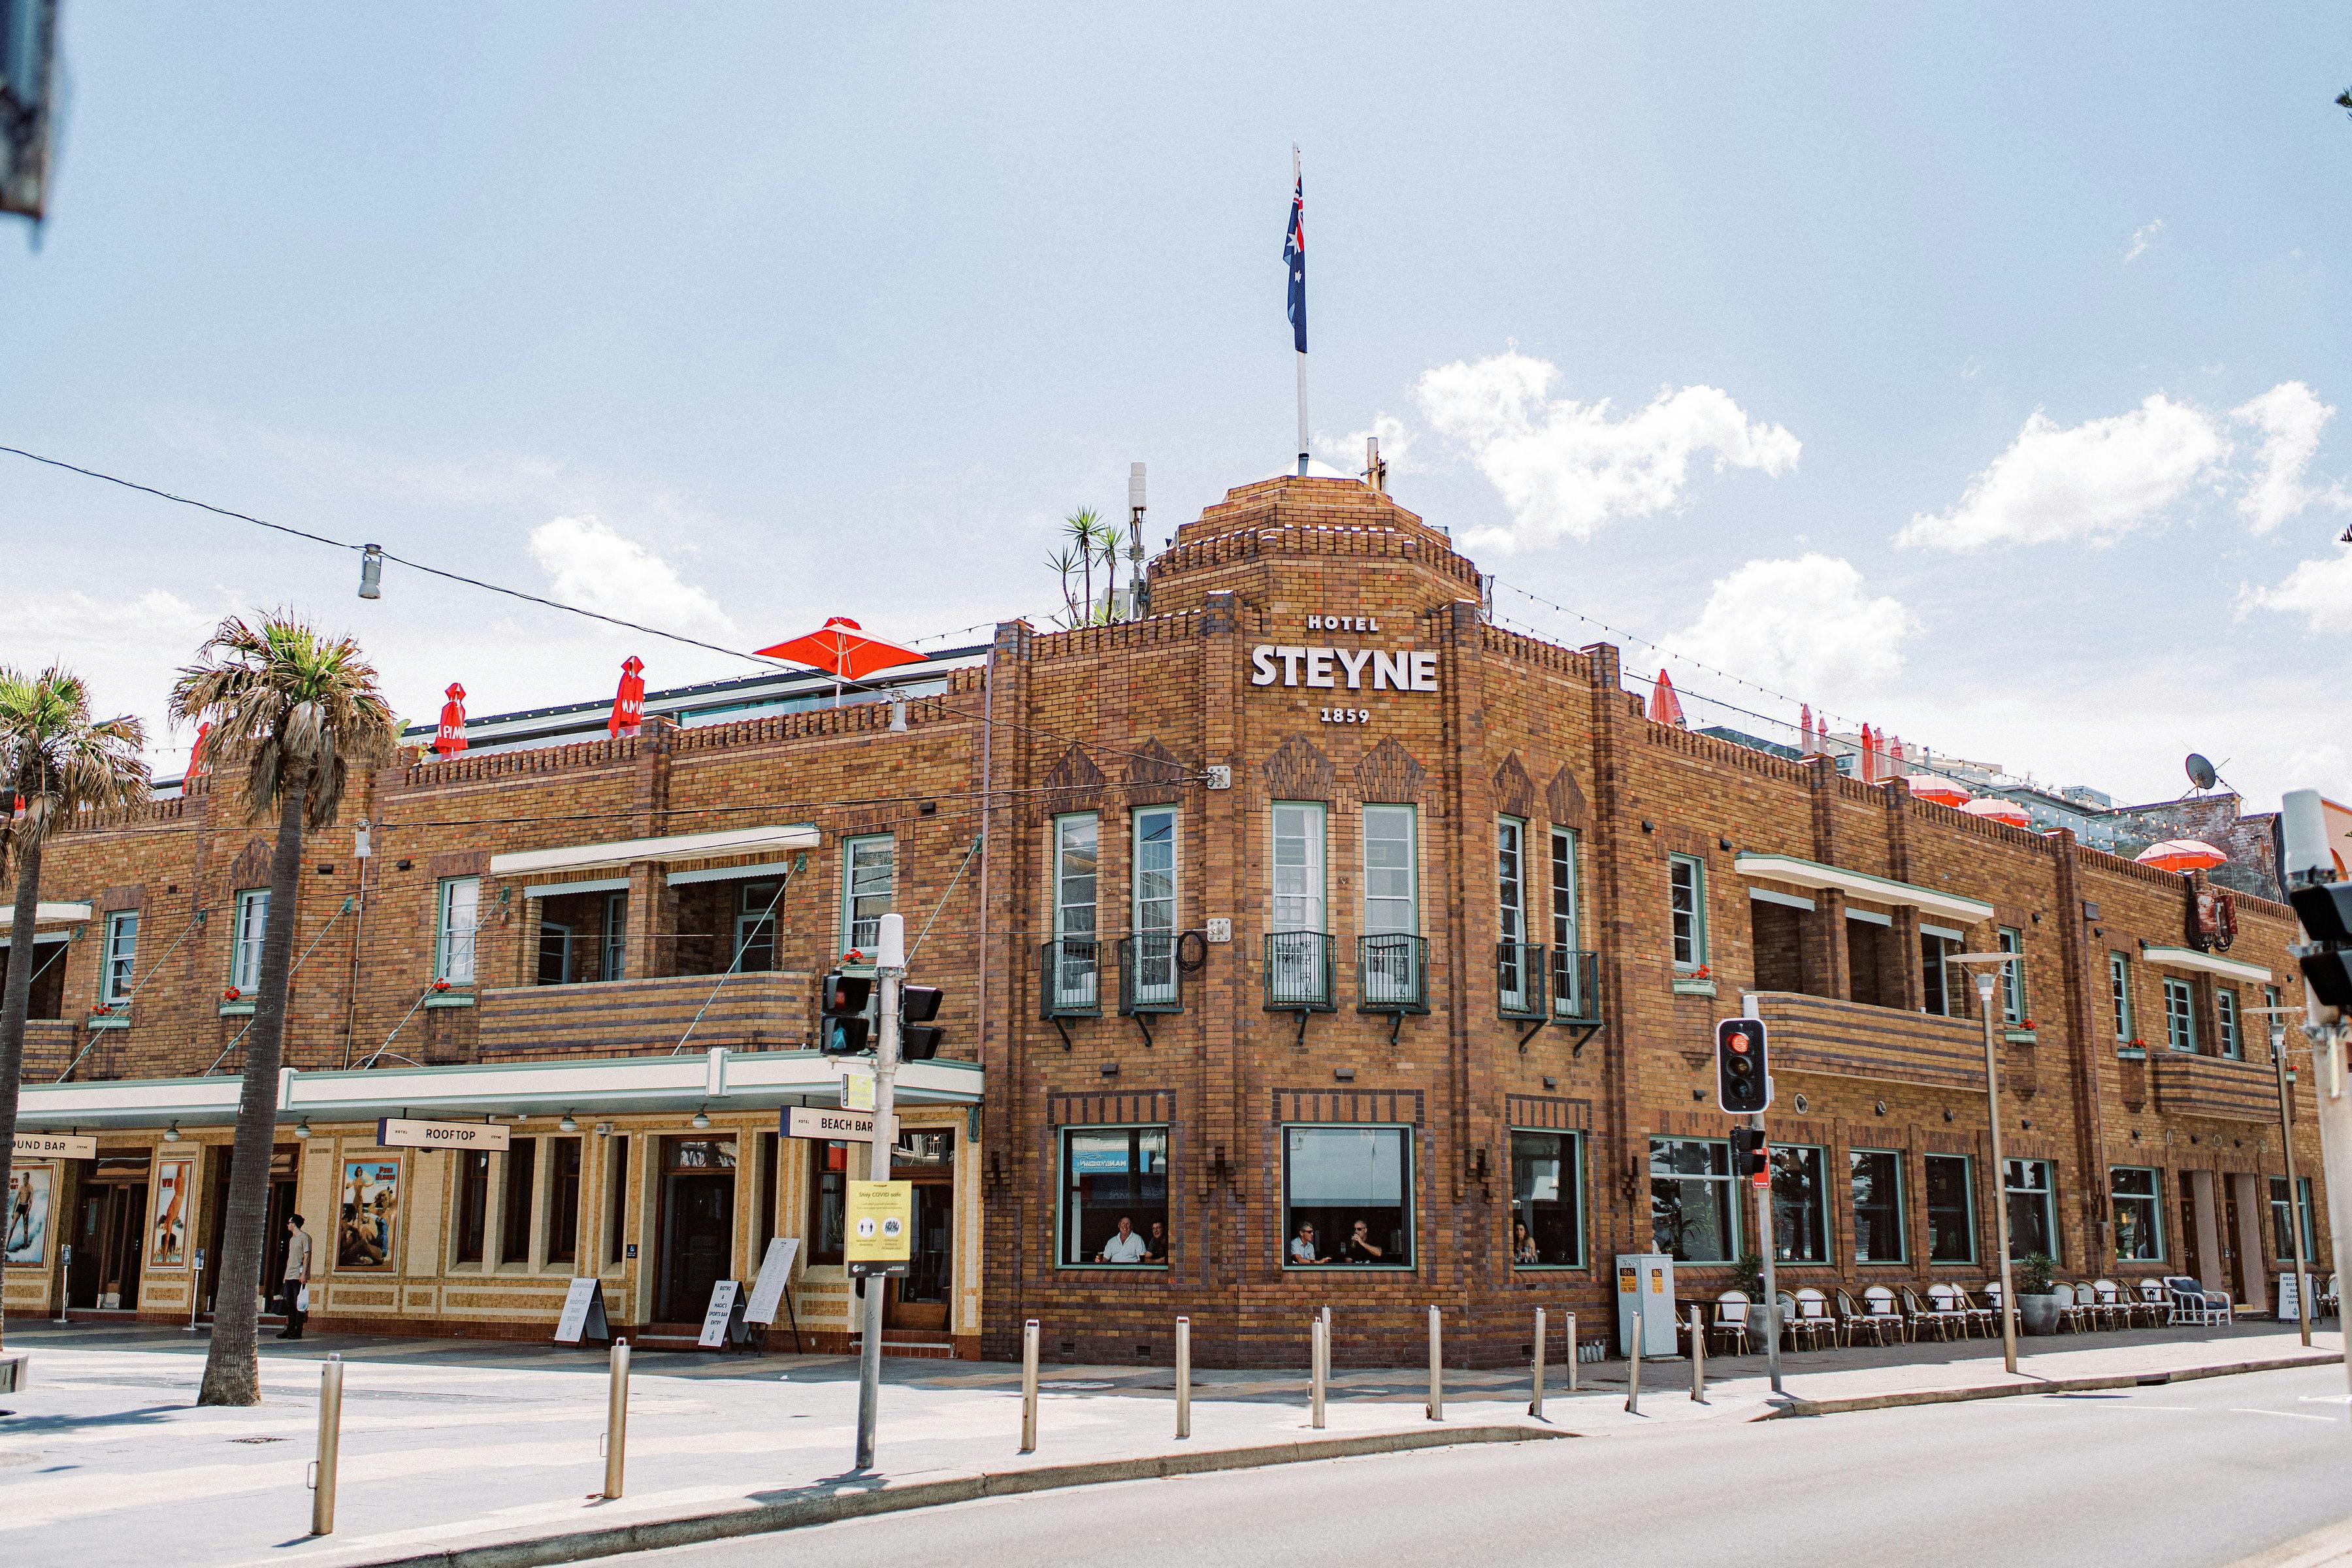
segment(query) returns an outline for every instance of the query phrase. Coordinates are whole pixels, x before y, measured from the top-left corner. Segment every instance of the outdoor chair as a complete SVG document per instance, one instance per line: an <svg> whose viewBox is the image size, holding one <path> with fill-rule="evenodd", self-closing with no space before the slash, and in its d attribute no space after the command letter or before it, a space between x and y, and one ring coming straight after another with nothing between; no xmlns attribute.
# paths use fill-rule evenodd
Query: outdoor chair
<svg viewBox="0 0 2352 1568"><path fill-rule="evenodd" d="M2315 1292L2315 1316L2340 1316L2340 1274L2331 1272L2323 1289Z"/></svg>
<svg viewBox="0 0 2352 1568"><path fill-rule="evenodd" d="M2087 1331L2092 1326L2088 1305L2078 1298L2077 1288L2063 1281L2053 1281L2052 1290L2056 1301L2058 1331Z"/></svg>
<svg viewBox="0 0 2352 1568"><path fill-rule="evenodd" d="M1846 1290L1840 1289L1836 1293L1836 1306L1841 1341L1848 1346L1854 1344L1863 1334L1867 1333L1874 1343L1885 1343L1883 1323L1861 1311Z"/></svg>
<svg viewBox="0 0 2352 1568"><path fill-rule="evenodd" d="M1964 1291L1948 1282L1930 1285L1927 1294L1931 1310L1944 1316L1959 1328L1964 1338L1973 1335L1980 1326L1989 1322L1990 1315L1969 1303Z"/></svg>
<svg viewBox="0 0 2352 1568"><path fill-rule="evenodd" d="M2231 1321L2231 1303L2225 1294L2206 1289L2200 1280L2185 1276L2166 1277L2164 1283L2171 1302L2168 1321L2174 1326L2222 1326Z"/></svg>
<svg viewBox="0 0 2352 1568"><path fill-rule="evenodd" d="M2163 1282L2156 1278L2145 1278L2137 1282L2137 1297L2131 1303L2132 1321L2137 1324L2144 1316L2148 1326L2162 1326L2167 1321L2170 1309L2169 1295Z"/></svg>
<svg viewBox="0 0 2352 1568"><path fill-rule="evenodd" d="M2129 1328L2133 1317L2131 1306L2121 1287L2111 1279L2102 1278L2094 1281L2092 1287L2095 1296L2093 1313L2102 1328L2114 1329Z"/></svg>
<svg viewBox="0 0 2352 1568"><path fill-rule="evenodd" d="M1898 1342L1908 1338L1908 1328L1894 1292L1885 1286L1873 1286L1866 1289L1863 1296L1869 1321L1877 1326L1882 1335L1890 1334Z"/></svg>
<svg viewBox="0 0 2352 1568"><path fill-rule="evenodd" d="M1733 1289L1722 1292L1717 1300L1713 1321L1709 1326L1710 1339L1717 1347L1736 1346L1738 1353L1748 1353L1750 1347L1749 1321L1751 1304L1744 1292Z"/></svg>
<svg viewBox="0 0 2352 1568"><path fill-rule="evenodd" d="M1971 1314L1979 1316L1989 1336L1999 1337L2000 1332L2000 1318L1998 1285L1989 1287L1979 1293L1972 1293L1961 1289L1961 1299Z"/></svg>
<svg viewBox="0 0 2352 1568"><path fill-rule="evenodd" d="M1965 1329L1965 1318L1957 1313L1923 1307L1912 1289L1906 1286L1901 1289L1902 1306L1912 1326L1912 1337L1916 1340L1922 1326L1933 1328L1939 1340L1948 1339L1954 1328Z"/></svg>
<svg viewBox="0 0 2352 1568"><path fill-rule="evenodd" d="M1839 1326L1832 1314L1826 1296L1818 1289L1808 1287L1796 1291L1795 1302L1796 1313L1795 1327L1811 1341L1814 1348L1823 1348L1837 1342Z"/></svg>

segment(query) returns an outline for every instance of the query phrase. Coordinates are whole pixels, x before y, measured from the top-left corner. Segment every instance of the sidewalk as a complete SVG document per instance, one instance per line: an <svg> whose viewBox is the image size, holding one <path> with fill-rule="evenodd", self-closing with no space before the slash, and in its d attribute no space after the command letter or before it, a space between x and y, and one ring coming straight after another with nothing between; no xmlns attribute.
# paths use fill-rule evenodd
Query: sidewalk
<svg viewBox="0 0 2352 1568"><path fill-rule="evenodd" d="M101 1567L151 1559L161 1541L184 1568L461 1561L472 1568L556 1559L527 1543L583 1531L625 1530L627 1544L666 1543L1021 1489L1453 1442L1627 1436L1695 1422L1744 1422L1777 1413L1756 1356L1712 1363L1708 1405L1690 1402L1686 1362L1648 1363L1641 1415L1622 1411L1624 1363L1579 1368L1585 1393L1566 1394L1555 1366L1545 1423L1528 1417L1525 1373L1447 1371L1444 1422L1425 1419L1423 1371L1347 1372L1334 1376L1326 1430L1308 1427L1304 1374L1196 1371L1191 1440L1172 1438L1173 1380L1168 1369L1048 1367L1043 1376L1037 1453L1019 1456L1019 1369L989 1363L887 1362L877 1472L852 1472L856 1368L849 1358L644 1352L635 1361L625 1499L599 1501L606 1381L603 1352L451 1341L314 1338L291 1346L265 1341L262 1405L236 1411L194 1407L205 1343L175 1331L10 1323L10 1348L32 1352L32 1380L0 1422L0 1557ZM1976 1394L2049 1377L2117 1377L2338 1355L2341 1333L2324 1331L2306 1353L2292 1331L2263 1323L2179 1340L2121 1334L2028 1342L2027 1377L2004 1379L1996 1343L1814 1352L1785 1358L1787 1390L1802 1402ZM307 1538L320 1364L333 1351L347 1362L337 1534Z"/></svg>

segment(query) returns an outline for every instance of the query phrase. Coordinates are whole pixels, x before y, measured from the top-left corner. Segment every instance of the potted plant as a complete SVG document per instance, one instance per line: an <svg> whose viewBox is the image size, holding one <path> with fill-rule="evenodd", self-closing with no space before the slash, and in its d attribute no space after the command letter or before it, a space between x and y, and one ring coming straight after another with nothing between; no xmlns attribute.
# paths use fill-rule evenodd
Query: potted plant
<svg viewBox="0 0 2352 1568"><path fill-rule="evenodd" d="M1742 1257L1735 1269L1733 1277L1735 1287L1746 1293L1752 1302L1762 1302L1764 1291L1763 1259L1760 1254L1750 1251Z"/></svg>
<svg viewBox="0 0 2352 1568"><path fill-rule="evenodd" d="M2055 1259L2046 1254L2032 1253L2016 1262L2011 1274L2018 1295L2018 1310L2025 1332L2038 1335L2054 1333L2058 1320L2058 1302L2054 1289Z"/></svg>

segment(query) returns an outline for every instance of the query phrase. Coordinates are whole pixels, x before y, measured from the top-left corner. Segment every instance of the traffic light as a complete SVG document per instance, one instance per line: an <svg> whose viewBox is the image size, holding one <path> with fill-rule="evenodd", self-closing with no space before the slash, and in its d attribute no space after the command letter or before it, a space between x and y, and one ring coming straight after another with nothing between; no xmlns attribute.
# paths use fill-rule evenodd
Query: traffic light
<svg viewBox="0 0 2352 1568"><path fill-rule="evenodd" d="M1763 1185L1769 1182L1769 1143L1763 1130L1739 1127L1732 1129L1731 1142L1735 1173L1744 1174L1755 1184Z"/></svg>
<svg viewBox="0 0 2352 1568"><path fill-rule="evenodd" d="M820 997L820 1041L822 1052L828 1055L854 1055L868 1051L870 1022L866 1014L869 1005L873 984L870 978L835 971L823 977Z"/></svg>
<svg viewBox="0 0 2352 1568"><path fill-rule="evenodd" d="M1731 1018L1719 1021L1717 1031L1717 1100L1722 1110L1734 1115L1761 1114L1769 1105L1770 1097L1765 1024L1759 1018Z"/></svg>
<svg viewBox="0 0 2352 1568"><path fill-rule="evenodd" d="M934 1058L943 1030L930 1022L940 1011L942 993L937 986L903 985L900 995L900 1057L902 1060L926 1060Z"/></svg>

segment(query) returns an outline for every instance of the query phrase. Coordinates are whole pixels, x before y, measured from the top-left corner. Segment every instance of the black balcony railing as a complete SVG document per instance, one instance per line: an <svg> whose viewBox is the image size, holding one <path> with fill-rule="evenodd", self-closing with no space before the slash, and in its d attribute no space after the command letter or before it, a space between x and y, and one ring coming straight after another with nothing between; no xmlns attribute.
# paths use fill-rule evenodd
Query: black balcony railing
<svg viewBox="0 0 2352 1568"><path fill-rule="evenodd" d="M1099 963L1101 943L1095 938L1064 937L1040 944L1040 988L1041 1017L1047 1019L1099 1016L1101 1010Z"/></svg>
<svg viewBox="0 0 2352 1568"><path fill-rule="evenodd" d="M1551 951L1551 1016L1557 1019L1572 1024L1598 1026L1601 1022L1598 953L1583 950L1556 949Z"/></svg>
<svg viewBox="0 0 2352 1568"><path fill-rule="evenodd" d="M1503 1017L1526 1020L1548 1017L1546 1008L1547 950L1541 945L1503 941L1496 947L1496 977L1499 1012Z"/></svg>
<svg viewBox="0 0 2352 1568"><path fill-rule="evenodd" d="M1183 1011L1182 972L1177 962L1178 932L1140 932L1119 940L1120 978L1119 1015L1127 1017L1140 1014L1172 1014Z"/></svg>
<svg viewBox="0 0 2352 1568"><path fill-rule="evenodd" d="M1265 935L1265 990L1266 1009L1285 1011L1330 1011L1334 1008L1333 942L1328 934L1314 931L1276 931Z"/></svg>
<svg viewBox="0 0 2352 1568"><path fill-rule="evenodd" d="M1424 1014L1427 1010L1426 939L1405 933L1381 933L1359 936L1359 1012Z"/></svg>

